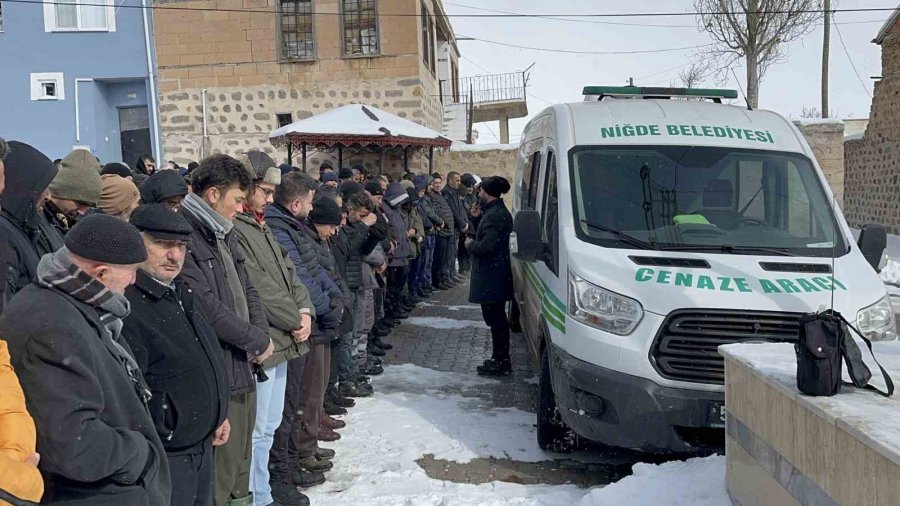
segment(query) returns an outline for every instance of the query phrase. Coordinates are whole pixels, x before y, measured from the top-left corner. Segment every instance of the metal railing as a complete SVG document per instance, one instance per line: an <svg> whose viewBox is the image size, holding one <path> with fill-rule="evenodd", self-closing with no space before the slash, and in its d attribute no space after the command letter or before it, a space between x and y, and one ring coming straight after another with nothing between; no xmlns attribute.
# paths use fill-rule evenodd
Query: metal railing
<svg viewBox="0 0 900 506"><path fill-rule="evenodd" d="M440 82L440 96L442 104L459 104L472 103L476 104L494 102L526 100L526 89L528 78L527 72L516 72L514 73L476 76L460 78L457 90L449 90L450 86L446 85L444 80Z"/></svg>

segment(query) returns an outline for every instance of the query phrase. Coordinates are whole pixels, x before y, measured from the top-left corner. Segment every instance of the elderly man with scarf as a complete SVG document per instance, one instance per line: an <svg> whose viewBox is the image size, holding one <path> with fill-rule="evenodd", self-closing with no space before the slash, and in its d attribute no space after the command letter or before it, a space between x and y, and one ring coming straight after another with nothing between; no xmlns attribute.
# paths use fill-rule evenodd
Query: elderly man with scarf
<svg viewBox="0 0 900 506"><path fill-rule="evenodd" d="M148 257L140 234L132 225L108 216L94 214L83 219L71 229L61 250L41 257L35 280L10 301L0 321L0 333L6 340L26 398L26 404L36 423L40 466L45 482L44 504L88 505L168 505L171 487L164 449L148 409L151 394L129 347L121 336L124 318L130 313L130 305L123 292L134 282L137 269Z"/></svg>

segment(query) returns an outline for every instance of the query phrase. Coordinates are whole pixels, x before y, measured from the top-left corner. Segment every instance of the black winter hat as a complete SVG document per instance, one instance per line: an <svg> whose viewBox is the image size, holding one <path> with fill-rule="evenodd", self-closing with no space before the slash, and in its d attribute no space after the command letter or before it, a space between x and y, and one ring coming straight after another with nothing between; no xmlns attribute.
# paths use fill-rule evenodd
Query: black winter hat
<svg viewBox="0 0 900 506"><path fill-rule="evenodd" d="M461 178L461 182L464 186L468 188L472 188L477 185L477 181L472 174L466 173Z"/></svg>
<svg viewBox="0 0 900 506"><path fill-rule="evenodd" d="M133 213L130 221L138 230L158 239L165 240L189 240L193 230L189 222L180 214L161 204L149 204L138 207Z"/></svg>
<svg viewBox="0 0 900 506"><path fill-rule="evenodd" d="M118 162L113 162L105 164L100 172L100 175L114 174L124 178L132 177L132 173L130 169L125 164Z"/></svg>
<svg viewBox="0 0 900 506"><path fill-rule="evenodd" d="M337 226L341 225L342 219L342 213L341 209L333 199L328 197L317 198L313 203L312 209L309 214L309 220L315 224L335 225Z"/></svg>
<svg viewBox="0 0 900 506"><path fill-rule="evenodd" d="M502 194L507 193L511 188L509 181L507 179L500 176L492 176L482 179L481 187L487 194L499 199Z"/></svg>
<svg viewBox="0 0 900 506"><path fill-rule="evenodd" d="M140 188L140 192L141 200L146 204L153 204L160 203L169 198L177 196L186 196L188 193L188 187L183 177L177 171L165 170L156 172L147 179Z"/></svg>
<svg viewBox="0 0 900 506"><path fill-rule="evenodd" d="M341 179L348 179L353 177L354 175L352 170L348 168L344 167L346 168L341 168L338 173L338 177Z"/></svg>
<svg viewBox="0 0 900 506"><path fill-rule="evenodd" d="M413 205L413 206L417 205L420 200L420 198L417 192L412 188L407 188L406 191L409 196L409 200L405 202Z"/></svg>
<svg viewBox="0 0 900 506"><path fill-rule="evenodd" d="M89 215L79 220L73 228L65 235L65 245L68 250L77 256L90 260L117 265L127 265L143 263L147 258L147 254L143 241L137 228L125 221L108 215L98 213Z"/></svg>
<svg viewBox="0 0 900 506"><path fill-rule="evenodd" d="M384 195L384 191L381 186L381 184L377 181L368 181L365 186L365 190L369 192L371 195L375 196L380 195Z"/></svg>
<svg viewBox="0 0 900 506"><path fill-rule="evenodd" d="M347 181L340 185L339 189L342 195L345 200L351 196L357 193L364 191L364 186L354 181Z"/></svg>
<svg viewBox="0 0 900 506"><path fill-rule="evenodd" d="M395 208L401 204L409 198L405 188L399 182L394 182L389 185L384 195L384 200L393 208Z"/></svg>

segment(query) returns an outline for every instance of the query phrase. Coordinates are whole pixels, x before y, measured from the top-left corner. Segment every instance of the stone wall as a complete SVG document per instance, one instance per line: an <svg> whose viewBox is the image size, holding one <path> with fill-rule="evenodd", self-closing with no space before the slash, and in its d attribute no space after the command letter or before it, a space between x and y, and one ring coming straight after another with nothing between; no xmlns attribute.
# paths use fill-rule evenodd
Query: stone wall
<svg viewBox="0 0 900 506"><path fill-rule="evenodd" d="M444 113L438 99L438 82L422 62L417 16L379 17L380 54L362 57L342 55L339 0L316 0L314 21L315 59L308 61L284 61L279 53L277 0L163 0L167 8L154 12L160 97L160 119L165 154L164 158L183 163L217 152L236 154L251 148L265 149L281 160L286 159L286 149L276 150L268 144L268 133L278 127L276 114L292 113L294 121L350 103L368 104L441 132ZM417 12L421 5L418 0L378 0L378 12ZM207 89L207 138L203 137L202 89ZM216 11L188 10L201 8Z"/></svg>
<svg viewBox="0 0 900 506"><path fill-rule="evenodd" d="M870 223L879 223L887 227L889 233L900 234L900 135L900 23L882 42L882 79L875 83L869 124L863 139L850 140L845 143L845 214L851 226L858 227Z"/></svg>
<svg viewBox="0 0 900 506"><path fill-rule="evenodd" d="M459 147L452 147L448 150L442 150L434 156L434 171L444 174L451 171L476 174L482 177L496 175L504 176L513 184L515 173L515 168L518 146L514 144L498 144L489 146L477 145L463 145Z"/></svg>
<svg viewBox="0 0 900 506"><path fill-rule="evenodd" d="M809 145L837 200L837 204L840 208L843 202L845 173L844 168L844 123L839 120L806 123L799 121L795 122Z"/></svg>

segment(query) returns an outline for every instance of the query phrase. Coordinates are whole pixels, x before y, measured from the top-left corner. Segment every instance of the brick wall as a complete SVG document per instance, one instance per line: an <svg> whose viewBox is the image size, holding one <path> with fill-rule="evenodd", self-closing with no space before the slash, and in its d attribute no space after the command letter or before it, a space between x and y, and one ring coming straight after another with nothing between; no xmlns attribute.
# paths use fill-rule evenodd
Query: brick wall
<svg viewBox="0 0 900 506"><path fill-rule="evenodd" d="M795 122L809 145L837 200L838 206L842 206L844 193L845 180L844 157L844 124L839 120L834 121L806 124Z"/></svg>
<svg viewBox="0 0 900 506"><path fill-rule="evenodd" d="M900 24L896 24L882 43L882 79L875 84L869 124L863 139L845 142L845 214L851 226L859 227L868 223L880 223L887 227L890 233L900 235L900 138Z"/></svg>
<svg viewBox="0 0 900 506"><path fill-rule="evenodd" d="M286 150L276 150L269 145L267 134L277 126L276 113L291 113L295 121L332 108L352 103L368 104L440 131L443 119L436 80L421 62L418 17L379 17L380 57L343 57L338 0L316 0L315 26L316 61L284 62L278 59L276 0L203 0L165 2L167 8L154 12L159 73L160 111L165 158L184 163L217 152L236 154L250 148L260 148L284 158ZM418 12L419 0L378 0L378 12ZM202 89L207 89L207 139L203 135ZM230 9L226 13L178 9Z"/></svg>

